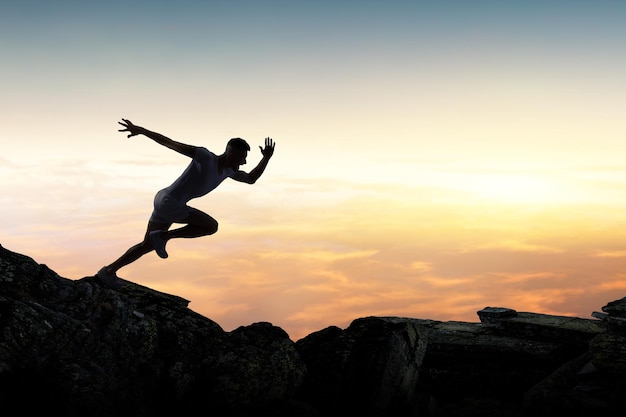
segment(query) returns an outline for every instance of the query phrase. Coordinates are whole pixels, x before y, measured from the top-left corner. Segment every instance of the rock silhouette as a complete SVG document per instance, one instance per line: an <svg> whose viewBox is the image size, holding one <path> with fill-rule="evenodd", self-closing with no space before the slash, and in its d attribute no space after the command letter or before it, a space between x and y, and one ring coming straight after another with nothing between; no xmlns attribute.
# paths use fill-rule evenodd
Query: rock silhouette
<svg viewBox="0 0 626 417"><path fill-rule="evenodd" d="M330 326L295 342L280 328L265 322L254 323L226 333L217 323L190 310L186 300L127 281L120 290L109 290L90 276L77 280L66 279L27 256L0 247L0 405L3 410L19 410L20 414L39 412L60 413L66 416L169 416L174 415L323 417L328 416L551 416L555 415L588 416L622 412L626 404L626 298L610 302L589 319L520 312L501 307L487 307L478 312L480 323L450 322L398 317L367 317L354 320L347 329Z"/></svg>

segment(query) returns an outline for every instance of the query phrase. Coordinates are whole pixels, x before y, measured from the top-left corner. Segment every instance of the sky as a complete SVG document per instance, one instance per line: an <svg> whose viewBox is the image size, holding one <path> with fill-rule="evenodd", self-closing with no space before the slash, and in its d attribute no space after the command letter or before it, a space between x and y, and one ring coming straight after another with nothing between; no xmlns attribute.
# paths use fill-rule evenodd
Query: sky
<svg viewBox="0 0 626 417"><path fill-rule="evenodd" d="M154 194L174 181L190 160L142 136L127 138L118 122L123 118L178 141L207 148L220 155L229 137L244 137L252 147L243 170L251 170L260 159L264 137L273 137L277 150L262 177L253 186L228 180L211 193L188 203L216 218L220 230L212 236L168 241L168 260L151 253L117 272L121 278L190 300L189 307L228 330L262 321L282 327L294 341L331 325L346 328L356 317L391 316L478 322L477 312L486 306L586 318L609 302L626 296L626 76L626 4L618 1L314 1L0 1L0 139L3 147L0 156L0 245L45 264L68 280L92 276L143 238Z"/></svg>

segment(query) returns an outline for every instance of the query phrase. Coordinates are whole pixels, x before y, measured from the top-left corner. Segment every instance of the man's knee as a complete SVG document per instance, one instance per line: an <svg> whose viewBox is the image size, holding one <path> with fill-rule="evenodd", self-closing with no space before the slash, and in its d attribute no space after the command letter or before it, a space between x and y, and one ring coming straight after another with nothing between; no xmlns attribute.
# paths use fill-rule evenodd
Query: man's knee
<svg viewBox="0 0 626 417"><path fill-rule="evenodd" d="M191 213L187 220L189 225L190 225L196 229L201 229L204 234L213 234L217 232L218 228L218 222L214 218L207 214L199 210L195 209L191 209Z"/></svg>
<svg viewBox="0 0 626 417"><path fill-rule="evenodd" d="M218 223L216 220L211 218L204 226L206 230L208 235L211 235L217 232L218 230Z"/></svg>

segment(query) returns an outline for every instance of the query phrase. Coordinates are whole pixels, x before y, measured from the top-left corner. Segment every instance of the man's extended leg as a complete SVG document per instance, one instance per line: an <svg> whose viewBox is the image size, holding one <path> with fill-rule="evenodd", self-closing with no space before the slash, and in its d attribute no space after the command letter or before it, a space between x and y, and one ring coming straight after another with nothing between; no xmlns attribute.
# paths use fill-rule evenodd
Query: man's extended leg
<svg viewBox="0 0 626 417"><path fill-rule="evenodd" d="M148 226L143 241L135 245L129 249L119 258L111 264L101 269L97 275L100 279L112 287L119 286L116 275L117 271L121 268L135 261L152 250L156 250L161 258L166 258L165 244L169 239L178 238L191 238L214 234L218 228L218 224L216 220L207 214L194 208L190 208L190 214L183 220L179 223L188 223L180 228L172 230L168 230L171 224L167 224L148 222Z"/></svg>
<svg viewBox="0 0 626 417"><path fill-rule="evenodd" d="M148 222L146 233L143 241L133 246L119 258L110 265L106 267L107 271L114 274L121 268L133 262L154 249L153 245L150 243L149 236L150 232L157 230L167 230L170 225L166 224L161 224L150 222Z"/></svg>

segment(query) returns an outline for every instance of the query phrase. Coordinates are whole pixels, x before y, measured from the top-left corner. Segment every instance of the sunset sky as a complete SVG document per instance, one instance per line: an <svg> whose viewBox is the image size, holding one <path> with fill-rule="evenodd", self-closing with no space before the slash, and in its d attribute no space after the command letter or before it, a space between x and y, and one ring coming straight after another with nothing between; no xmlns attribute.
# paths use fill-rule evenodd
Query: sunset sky
<svg viewBox="0 0 626 417"><path fill-rule="evenodd" d="M275 154L262 178L253 186L228 180L210 194L189 203L218 219L221 229L211 237L169 241L166 261L151 253L119 271L119 277L191 300L189 307L228 330L263 320L281 327L295 340L331 325L346 327L353 319L366 316L398 316L440 320L479 321L476 312L487 306L587 318L607 303L626 296L626 3L617 1L249 1L0 1L0 100L1 246L28 255L70 280L92 275L142 239L155 193L174 181L190 160L142 136L127 139L117 123L123 118L182 142L203 146L219 154L230 137L245 137L252 147L245 170L253 168L261 157L259 146L268 135L277 142Z"/></svg>

